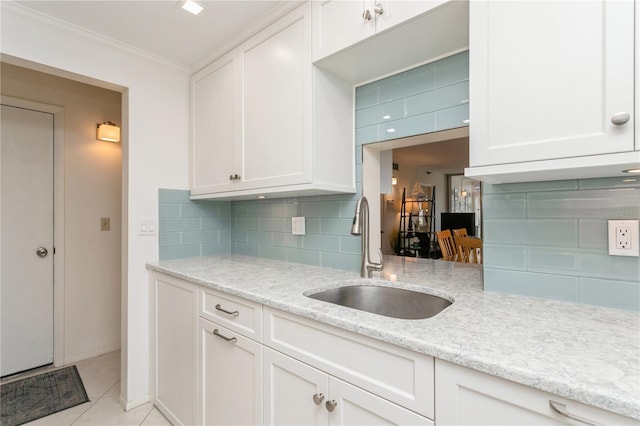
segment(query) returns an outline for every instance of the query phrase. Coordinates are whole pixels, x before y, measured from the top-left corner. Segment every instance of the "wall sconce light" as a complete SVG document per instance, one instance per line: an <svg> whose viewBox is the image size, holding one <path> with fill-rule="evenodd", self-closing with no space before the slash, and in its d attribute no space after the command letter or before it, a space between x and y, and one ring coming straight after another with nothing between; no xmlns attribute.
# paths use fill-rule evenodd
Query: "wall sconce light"
<svg viewBox="0 0 640 426"><path fill-rule="evenodd" d="M120 128L114 123L110 121L105 122L97 125L96 138L99 140L111 142L120 142Z"/></svg>

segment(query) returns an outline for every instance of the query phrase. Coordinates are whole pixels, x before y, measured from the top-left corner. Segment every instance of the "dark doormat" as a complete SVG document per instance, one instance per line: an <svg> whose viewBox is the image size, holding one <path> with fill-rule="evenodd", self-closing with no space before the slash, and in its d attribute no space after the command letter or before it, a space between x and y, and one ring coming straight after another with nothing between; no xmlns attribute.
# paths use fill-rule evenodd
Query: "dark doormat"
<svg viewBox="0 0 640 426"><path fill-rule="evenodd" d="M72 366L11 382L0 386L0 426L16 426L89 401L86 391L75 365Z"/></svg>

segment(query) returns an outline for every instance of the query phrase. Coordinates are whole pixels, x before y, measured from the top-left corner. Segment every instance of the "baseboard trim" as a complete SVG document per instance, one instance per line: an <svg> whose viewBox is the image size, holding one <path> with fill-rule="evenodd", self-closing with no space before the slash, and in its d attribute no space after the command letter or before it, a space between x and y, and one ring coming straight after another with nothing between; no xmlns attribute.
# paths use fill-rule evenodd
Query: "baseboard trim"
<svg viewBox="0 0 640 426"><path fill-rule="evenodd" d="M135 400L130 401L126 401L121 395L119 398L119 403L124 410L124 411L128 411L138 407L147 403L151 401L150 396L151 395L146 395L142 397Z"/></svg>

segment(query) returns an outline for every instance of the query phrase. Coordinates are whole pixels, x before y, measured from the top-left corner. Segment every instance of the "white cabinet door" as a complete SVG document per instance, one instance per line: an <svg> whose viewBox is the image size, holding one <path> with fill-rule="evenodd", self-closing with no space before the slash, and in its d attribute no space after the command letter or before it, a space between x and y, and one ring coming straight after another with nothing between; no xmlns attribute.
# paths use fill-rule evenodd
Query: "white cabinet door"
<svg viewBox="0 0 640 426"><path fill-rule="evenodd" d="M371 8L371 0L327 0L312 2L313 30L313 59L317 60L350 46L375 34L375 21L374 12ZM370 15L370 19L364 19L363 14L368 8Z"/></svg>
<svg viewBox="0 0 640 426"><path fill-rule="evenodd" d="M380 1L373 1L371 8L377 7L382 12L375 15L375 21L376 33L379 33L408 20L418 16L430 10L447 2L447 0L422 0L418 1L412 0L388 0Z"/></svg>
<svg viewBox="0 0 640 426"><path fill-rule="evenodd" d="M191 185L192 195L233 190L236 181L229 177L240 173L239 153L238 151L240 127L239 122L240 94L238 84L238 73L237 52L233 51L219 59L192 77L191 82L191 94L192 102L191 111L192 129L191 152Z"/></svg>
<svg viewBox="0 0 640 426"><path fill-rule="evenodd" d="M634 1L522 1L470 1L470 163L471 167L626 152L634 150ZM632 117L626 124L612 124L612 118L621 113Z"/></svg>
<svg viewBox="0 0 640 426"><path fill-rule="evenodd" d="M328 403L336 408L329 415L329 425L360 425L364 426L379 425L434 425L432 421L411 411L397 405L336 378L330 376Z"/></svg>
<svg viewBox="0 0 640 426"><path fill-rule="evenodd" d="M313 60L317 61L339 51L350 47L366 39L424 13L446 2L445 0L321 0L314 1L312 6L313 24ZM380 52L380 60L384 58L384 52Z"/></svg>
<svg viewBox="0 0 640 426"><path fill-rule="evenodd" d="M326 398L329 393L328 386L328 375L308 365L265 347L264 352L264 425L326 425L328 421L328 412L325 407Z"/></svg>
<svg viewBox="0 0 640 426"><path fill-rule="evenodd" d="M264 423L270 425L433 425L432 421L382 398L327 374L315 368L266 347L264 351L265 369L265 412Z"/></svg>
<svg viewBox="0 0 640 426"><path fill-rule="evenodd" d="M211 322L201 318L198 321L199 347L199 424L208 425L262 425L262 345L254 341Z"/></svg>
<svg viewBox="0 0 640 426"><path fill-rule="evenodd" d="M436 360L436 421L438 425L555 425L566 424L585 425L583 423L572 420L554 411L550 406L550 401L564 404L569 413L593 422L590 424L624 425L639 424L635 420L560 397L519 384L440 360Z"/></svg>
<svg viewBox="0 0 640 426"><path fill-rule="evenodd" d="M240 46L239 50L241 70L243 132L242 137L242 172L239 189L246 189L295 184L310 181L310 163L311 79L310 4L304 4Z"/></svg>
<svg viewBox="0 0 640 426"><path fill-rule="evenodd" d="M152 388L154 403L172 423L190 425L196 423L197 359L197 291L196 286L166 276L151 274L151 296L153 313L152 352Z"/></svg>

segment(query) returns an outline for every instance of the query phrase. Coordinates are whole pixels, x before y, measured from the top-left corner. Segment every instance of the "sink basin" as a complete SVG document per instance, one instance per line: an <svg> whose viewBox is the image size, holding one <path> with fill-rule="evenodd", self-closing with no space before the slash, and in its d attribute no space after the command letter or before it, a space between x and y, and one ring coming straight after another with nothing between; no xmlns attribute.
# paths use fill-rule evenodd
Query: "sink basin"
<svg viewBox="0 0 640 426"><path fill-rule="evenodd" d="M439 296L394 287L365 285L354 285L341 287L324 291L309 295L310 298L340 305L376 314L401 319L423 319L433 317L453 303Z"/></svg>

